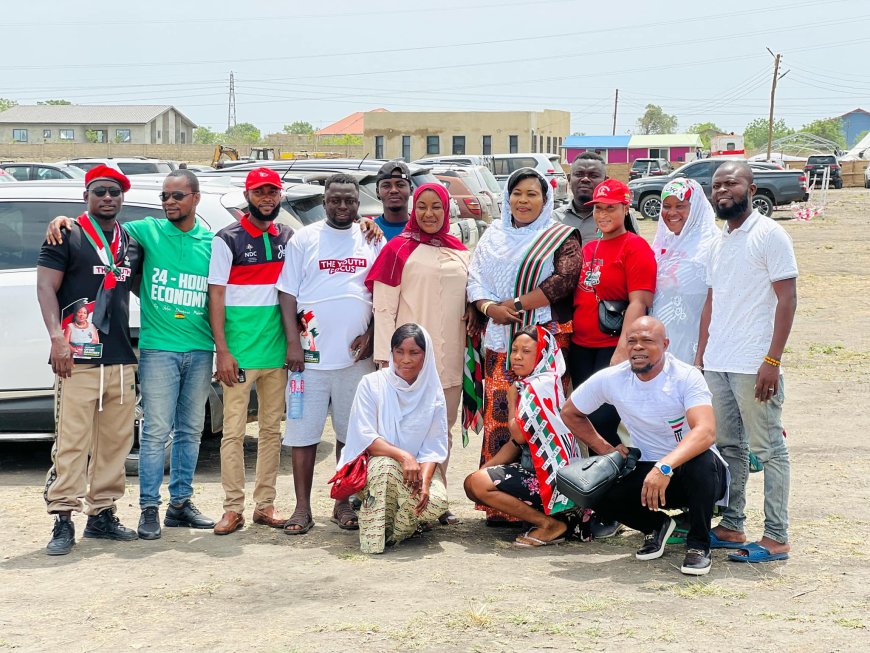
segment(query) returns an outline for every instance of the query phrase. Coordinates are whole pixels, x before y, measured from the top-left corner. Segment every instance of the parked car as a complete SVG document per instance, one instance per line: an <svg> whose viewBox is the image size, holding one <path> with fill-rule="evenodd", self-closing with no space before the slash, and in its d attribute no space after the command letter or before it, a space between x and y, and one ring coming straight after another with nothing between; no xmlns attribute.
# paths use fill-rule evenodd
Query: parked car
<svg viewBox="0 0 870 653"><path fill-rule="evenodd" d="M139 156L119 158L115 157L100 158L96 157L83 157L66 160L57 163L77 167L86 172L95 167L102 164L121 171L126 175L131 175L161 173L165 174L177 169L177 163L170 161Z"/></svg>
<svg viewBox="0 0 870 653"><path fill-rule="evenodd" d="M711 196L713 175L720 165L736 159L731 157L696 160L685 164L666 176L641 178L629 182L628 186L632 193L631 207L640 212L642 218L658 219L661 211L661 191L668 182L679 177L687 177L696 180L704 190L708 198ZM765 170L755 169L753 172L756 191L753 197L753 206L766 216L772 215L774 207L797 201L805 201L808 197L806 176L802 170Z"/></svg>
<svg viewBox="0 0 870 653"><path fill-rule="evenodd" d="M443 175L460 177L470 189L480 198L482 210L481 218L488 224L501 215L502 195L502 190L489 168L481 165L465 165L453 164L449 165L437 164L433 166L432 171L436 176Z"/></svg>
<svg viewBox="0 0 870 653"><path fill-rule="evenodd" d="M55 164L32 162L7 162L0 163L0 167L17 181L33 181L37 180L44 181L62 179L84 179L86 173L78 167L60 164Z"/></svg>
<svg viewBox="0 0 870 653"><path fill-rule="evenodd" d="M446 186L451 197L455 199L460 208L460 217L472 219L476 221L481 218L481 206L480 199L464 182L459 176L436 175L436 177Z"/></svg>
<svg viewBox="0 0 870 653"><path fill-rule="evenodd" d="M829 169L829 185L835 189L839 189L843 187L843 182L841 174L841 168L838 158L832 154L830 155L810 155L804 167L804 171L811 185L821 184L825 169Z"/></svg>
<svg viewBox="0 0 870 653"><path fill-rule="evenodd" d="M0 169L0 183L9 183L17 181L13 177L3 169Z"/></svg>
<svg viewBox="0 0 870 653"><path fill-rule="evenodd" d="M870 166L869 166L865 168L864 173L865 182L864 184L865 188L866 188L870 189Z"/></svg>
<svg viewBox="0 0 870 653"><path fill-rule="evenodd" d="M532 153L502 154L493 155L494 169L495 178L503 188L509 176L515 171L524 167L534 168L547 178L554 190L554 202L556 206L566 203L571 199L568 187L568 179L561 165L559 155Z"/></svg>
<svg viewBox="0 0 870 653"><path fill-rule="evenodd" d="M0 379L0 442L14 440L51 440L54 436L54 377L48 362L50 345L36 298L36 262L48 222L56 215L77 216L84 212L81 181L56 181L0 184L0 303L15 310L6 310L0 318L0 369L5 372ZM236 215L232 210L242 196L239 189L204 185L201 189L201 200L197 210L198 217L213 232L233 223ZM163 216L162 206L158 197L159 185L150 180L135 181L127 194L119 220L124 222L149 216ZM222 396L219 386L213 385L209 395L206 416L206 432L221 432L223 415ZM127 472L136 473L138 466L138 442L143 413L137 398L137 418L134 430L134 446L127 460ZM139 303L134 297L130 303L131 333L136 344L139 336ZM288 218L297 219L287 211Z"/></svg>
<svg viewBox="0 0 870 653"><path fill-rule="evenodd" d="M629 180L633 180L642 177L667 175L674 170L669 161L663 158L639 158L634 161L629 170Z"/></svg>
<svg viewBox="0 0 870 653"><path fill-rule="evenodd" d="M495 172L495 164L492 155L447 155L443 156L428 156L413 162L423 166L445 165L478 166L483 166L490 170L490 172Z"/></svg>

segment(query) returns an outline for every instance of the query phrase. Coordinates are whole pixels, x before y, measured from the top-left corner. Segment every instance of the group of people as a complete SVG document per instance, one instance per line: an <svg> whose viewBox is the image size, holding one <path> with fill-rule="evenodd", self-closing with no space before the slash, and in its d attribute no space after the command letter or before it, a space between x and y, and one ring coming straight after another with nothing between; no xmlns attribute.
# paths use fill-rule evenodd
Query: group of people
<svg viewBox="0 0 870 653"><path fill-rule="evenodd" d="M58 378L58 432L44 496L55 521L48 554L68 554L76 540L71 511L86 509L85 536L122 540L159 538L164 447L172 432L168 505L162 525L213 529L218 536L233 533L245 524L244 439L252 384L256 383L259 429L252 521L301 536L314 526L311 498L316 452L329 414L335 433L338 470L366 457L368 474L356 508L346 499L335 500L331 519L342 529L359 529L361 550L377 554L437 522L456 523L446 500L451 431L461 411L463 436L482 428L481 469L465 478L464 491L494 526L519 521L532 526L515 539L519 547L555 545L593 519L601 526L624 524L645 534L638 559L657 558L682 520L687 550L682 570L690 574L708 573L711 547L732 548L734 560L756 562L787 557L788 456L781 421L783 389L779 365L796 306L794 252L784 229L752 209L752 170L740 162L724 163L713 178L712 206L696 182L681 178L667 184L653 247L636 233L627 185L608 177L604 160L588 152L571 163L572 203L554 212L553 188L531 167L516 171L506 182L502 212L471 253L449 231L449 194L440 183L413 188L409 169L401 160L384 163L376 183L385 213L374 221L358 221L359 187L351 176L336 174L325 182L326 220L297 231L276 222L283 185L274 170L251 170L244 186L249 210L240 221L213 234L197 221L198 181L188 170L168 175L161 196L167 218L116 223L129 180L103 165L86 175L85 215L53 220L38 262L38 297L52 342L51 363ZM555 472L584 455L627 451L628 445L641 449L638 466L591 511L579 509L555 487ZM224 394L221 470L225 511L216 524L194 506L192 482L213 368ZM135 531L120 524L113 505L124 494L124 459L132 437L135 360L128 327L128 297L141 275L140 379L146 418L140 444L140 522ZM304 374L301 415L288 412L283 443L291 447L296 507L288 519L278 513L275 493L289 375ZM743 526L749 458L765 471L765 532L760 542L748 543ZM100 342L75 352L63 333L84 305ZM716 503L723 505L723 521L709 529ZM680 519L660 510L685 509Z"/></svg>

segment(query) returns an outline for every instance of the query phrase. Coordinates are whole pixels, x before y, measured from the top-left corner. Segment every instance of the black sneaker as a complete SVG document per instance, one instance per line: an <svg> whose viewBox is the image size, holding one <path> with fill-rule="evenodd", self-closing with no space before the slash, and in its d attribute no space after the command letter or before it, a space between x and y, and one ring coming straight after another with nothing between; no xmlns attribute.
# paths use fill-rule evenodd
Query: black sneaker
<svg viewBox="0 0 870 653"><path fill-rule="evenodd" d="M711 558L711 554L709 550L706 551L701 549L689 548L686 553L685 557L680 570L683 574L696 576L705 575L710 571L712 562Z"/></svg>
<svg viewBox="0 0 870 653"><path fill-rule="evenodd" d="M111 507L101 511L97 516L89 516L86 527L84 531L84 537L91 538L107 539L119 541L129 541L138 539L137 532L122 525Z"/></svg>
<svg viewBox="0 0 870 653"><path fill-rule="evenodd" d="M591 523L591 532L594 539L603 539L615 536L624 529L623 525L617 521L611 522L603 522L596 514Z"/></svg>
<svg viewBox="0 0 870 653"><path fill-rule="evenodd" d="M212 529L216 525L214 520L203 515L194 504L189 500L187 500L179 507L169 504L164 520L164 525L168 527L186 527L198 529Z"/></svg>
<svg viewBox="0 0 870 653"><path fill-rule="evenodd" d="M69 554L75 544L75 531L74 524L70 516L66 515L57 515L52 532L52 537L46 548L47 555L64 555Z"/></svg>
<svg viewBox="0 0 870 653"><path fill-rule="evenodd" d="M137 531L139 538L147 540L155 540L161 538L161 529L159 521L159 509L155 506L150 506L143 509L141 513Z"/></svg>
<svg viewBox="0 0 870 653"><path fill-rule="evenodd" d="M659 558L663 555L666 543L676 526L676 522L671 517L665 517L665 520L660 528L649 534L645 535L643 545L636 551L636 559L641 560L650 560Z"/></svg>

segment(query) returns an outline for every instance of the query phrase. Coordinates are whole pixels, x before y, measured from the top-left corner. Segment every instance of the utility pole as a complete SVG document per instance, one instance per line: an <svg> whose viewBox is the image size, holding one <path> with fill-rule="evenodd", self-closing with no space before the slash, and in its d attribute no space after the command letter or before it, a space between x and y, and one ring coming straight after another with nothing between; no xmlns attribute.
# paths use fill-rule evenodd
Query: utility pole
<svg viewBox="0 0 870 653"><path fill-rule="evenodd" d="M227 131L236 124L236 100L235 95L234 74L231 70L229 80L228 116Z"/></svg>
<svg viewBox="0 0 870 653"><path fill-rule="evenodd" d="M618 104L618 95L619 91L616 88L615 94L612 129L612 135L615 135L616 131L617 112Z"/></svg>
<svg viewBox="0 0 870 653"><path fill-rule="evenodd" d="M775 61L770 100L769 121L767 147L767 161L771 159L772 140L774 112L774 104L776 88L779 75L778 73L782 55L780 54L775 54L767 47L768 52L774 57Z"/></svg>

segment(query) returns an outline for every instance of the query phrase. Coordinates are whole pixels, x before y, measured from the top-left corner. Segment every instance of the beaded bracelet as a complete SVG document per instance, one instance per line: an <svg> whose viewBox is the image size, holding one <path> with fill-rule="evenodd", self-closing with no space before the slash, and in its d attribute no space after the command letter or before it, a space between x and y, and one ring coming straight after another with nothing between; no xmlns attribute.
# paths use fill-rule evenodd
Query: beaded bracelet
<svg viewBox="0 0 870 653"><path fill-rule="evenodd" d="M768 356L764 356L764 361L772 366L776 367L780 367L782 362L778 360Z"/></svg>

